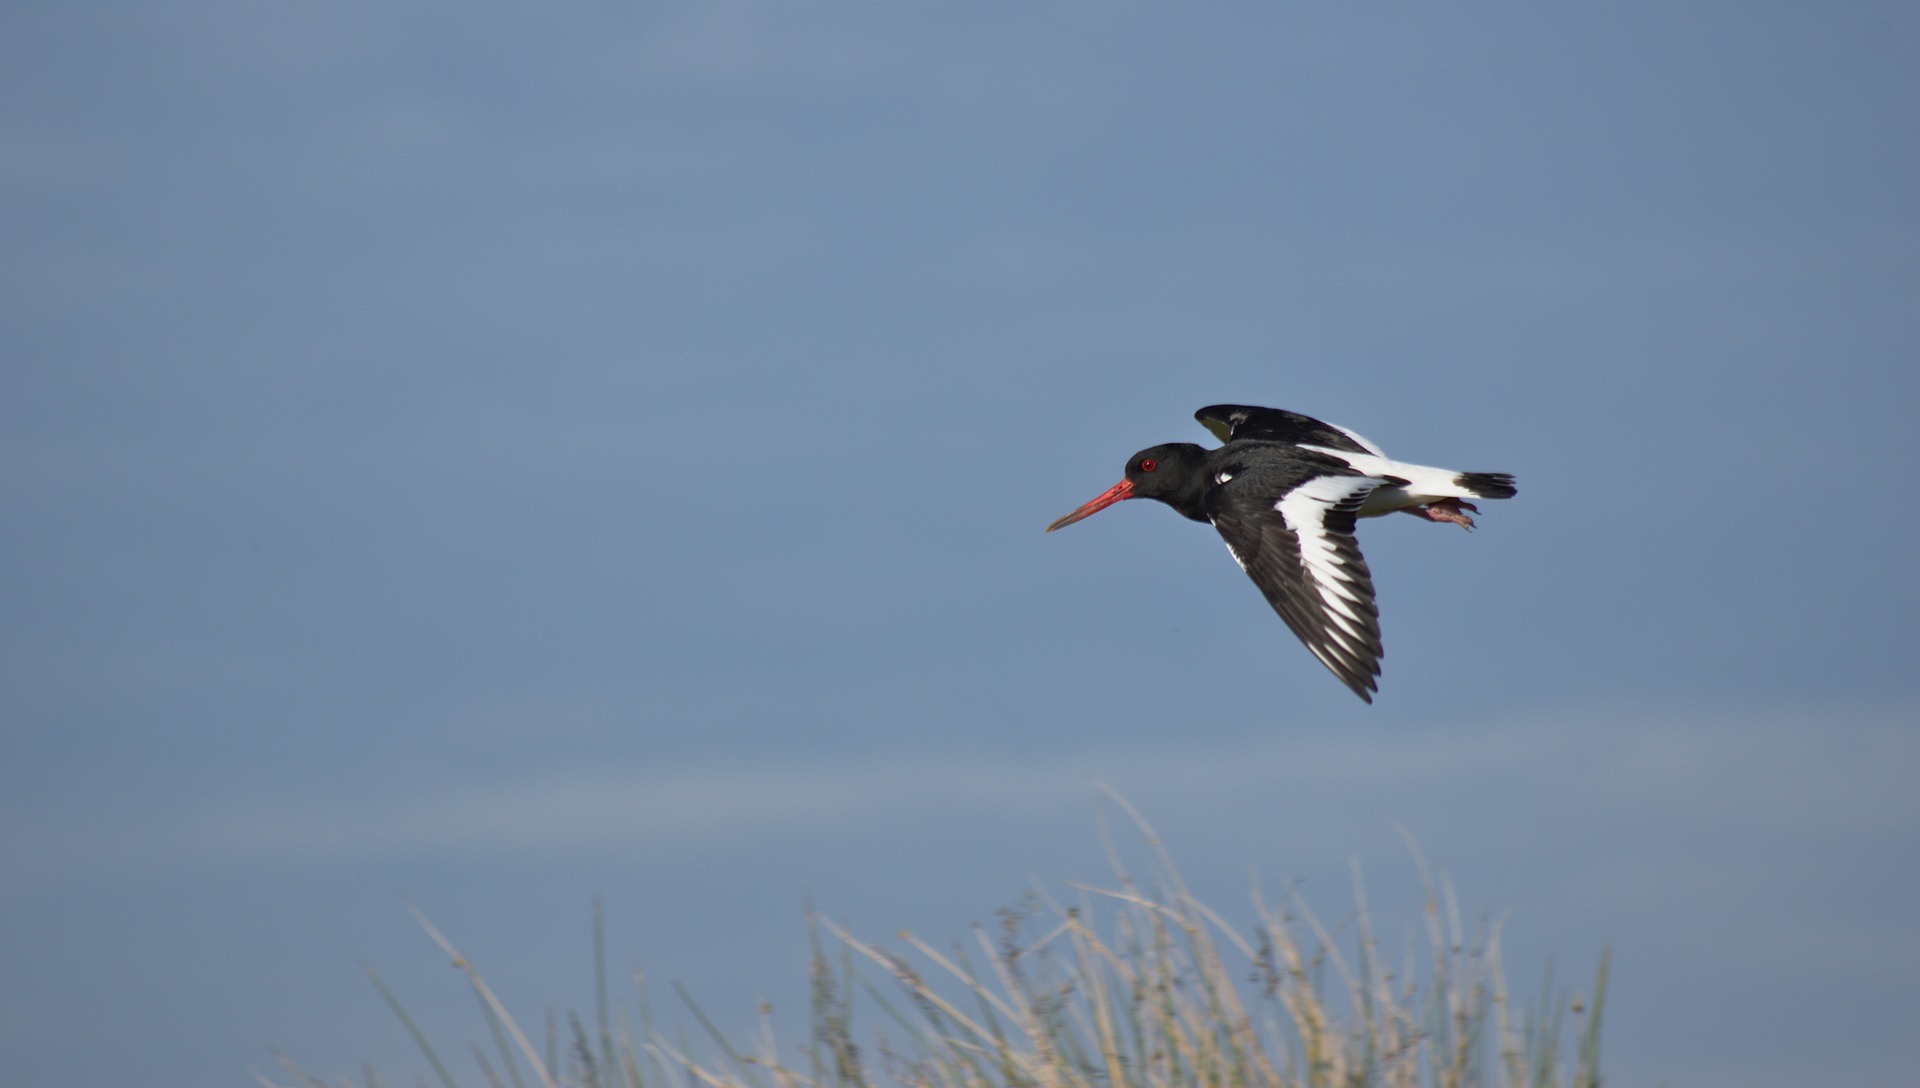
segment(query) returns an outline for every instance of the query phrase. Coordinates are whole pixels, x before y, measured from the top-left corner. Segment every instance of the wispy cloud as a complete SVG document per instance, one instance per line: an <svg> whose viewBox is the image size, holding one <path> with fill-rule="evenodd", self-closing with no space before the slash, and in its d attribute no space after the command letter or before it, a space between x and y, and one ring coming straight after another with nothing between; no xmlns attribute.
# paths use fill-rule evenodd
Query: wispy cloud
<svg viewBox="0 0 1920 1088"><path fill-rule="evenodd" d="M1920 776L1920 741L1897 712L1854 709L1705 720L1670 713L1595 712L1391 737L1328 734L1308 742L1282 738L1254 751L1189 745L1120 757L1055 752L1028 759L981 755L890 761L785 762L724 766L600 768L446 785L393 796L258 802L177 814L157 821L97 821L52 835L14 836L2 849L16 859L49 852L66 862L113 866L165 857L218 863L341 861L442 855L536 857L653 857L770 845L794 836L870 830L921 818L1016 822L1085 815L1094 800L1094 782L1108 783L1152 812L1296 814L1385 825L1388 810L1425 813L1485 830L1514 848L1529 835L1528 812L1577 811L1596 835L1660 829L1700 850L1819 852L1822 842L1912 832L1906 784ZM1653 873L1651 883L1673 895L1675 882ZM1635 874L1622 872L1608 882L1630 887Z"/></svg>

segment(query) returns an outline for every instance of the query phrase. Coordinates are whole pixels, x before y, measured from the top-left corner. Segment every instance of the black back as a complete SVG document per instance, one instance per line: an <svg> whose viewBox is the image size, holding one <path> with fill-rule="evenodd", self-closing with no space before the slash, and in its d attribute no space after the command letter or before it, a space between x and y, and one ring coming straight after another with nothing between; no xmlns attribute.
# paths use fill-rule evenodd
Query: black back
<svg viewBox="0 0 1920 1088"><path fill-rule="evenodd" d="M1294 445L1313 445L1359 453L1373 453L1346 431L1308 416L1281 409L1241 405L1214 405L1199 410L1194 417L1223 442L1245 439L1277 441Z"/></svg>

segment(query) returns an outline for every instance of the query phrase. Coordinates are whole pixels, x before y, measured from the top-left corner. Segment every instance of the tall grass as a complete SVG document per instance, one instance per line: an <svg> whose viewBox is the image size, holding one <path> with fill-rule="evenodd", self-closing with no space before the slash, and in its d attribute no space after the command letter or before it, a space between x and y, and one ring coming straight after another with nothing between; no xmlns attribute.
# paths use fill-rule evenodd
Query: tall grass
<svg viewBox="0 0 1920 1088"><path fill-rule="evenodd" d="M1597 1088L1607 960L1603 953L1590 996L1566 994L1548 982L1533 1003L1516 1004L1502 976L1498 924L1464 925L1451 886L1414 854L1424 887L1423 930L1393 959L1379 940L1357 871L1354 910L1329 928L1293 893L1273 904L1254 894L1252 926L1242 933L1193 896L1150 827L1128 810L1153 850L1149 879L1137 881L1112 849L1113 887L1075 886L1071 903L1036 892L946 949L901 932L897 948L871 943L812 915L811 1021L806 1044L783 1053L764 1010L756 1037L743 1044L725 1037L682 989L678 994L707 1037L699 1052L654 1030L643 979L635 978L640 1022L609 1004L600 913L593 915L596 962L594 1027L571 1014L563 1028L550 1011L539 1043L515 1021L469 960L422 916L427 932L465 973L481 1007L491 1047L471 1046L477 1084L506 1088L1265 1088ZM369 969L376 988L414 1039L443 1088L462 1084L385 984ZM318 1088L324 1083L280 1057L295 1086ZM856 1025L857 1011L877 1021L863 1041ZM361 1073L365 1088L384 1088L377 1072Z"/></svg>

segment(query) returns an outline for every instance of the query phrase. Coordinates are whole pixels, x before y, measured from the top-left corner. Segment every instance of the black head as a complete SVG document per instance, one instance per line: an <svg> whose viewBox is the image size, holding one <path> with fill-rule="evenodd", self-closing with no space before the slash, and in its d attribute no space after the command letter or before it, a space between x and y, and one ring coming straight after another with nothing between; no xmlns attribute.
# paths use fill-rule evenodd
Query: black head
<svg viewBox="0 0 1920 1088"><path fill-rule="evenodd" d="M1046 531L1052 531L1078 521L1122 499L1151 498L1164 502L1191 519L1205 521L1204 496L1207 485L1205 462L1208 450L1190 443L1168 443L1142 450L1129 459L1123 479L1104 493L1052 523Z"/></svg>

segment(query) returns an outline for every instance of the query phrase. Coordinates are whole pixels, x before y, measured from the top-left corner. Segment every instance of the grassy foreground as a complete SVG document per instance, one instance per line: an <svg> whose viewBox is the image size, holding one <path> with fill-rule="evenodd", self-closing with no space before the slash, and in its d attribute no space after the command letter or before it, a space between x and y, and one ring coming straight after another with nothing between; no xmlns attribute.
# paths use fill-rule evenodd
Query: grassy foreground
<svg viewBox="0 0 1920 1088"><path fill-rule="evenodd" d="M596 1015L590 1028L574 1013L561 1025L550 1011L537 1043L507 1011L472 963L422 916L421 924L467 977L480 1003L491 1046L471 1045L463 1056L475 1075L462 1082L371 968L373 983L414 1039L443 1088L465 1083L503 1088L1296 1088L1598 1088L1598 1042L1608 965L1602 954L1590 997L1556 992L1550 978L1535 1002L1516 1005L1502 977L1497 924L1464 929L1451 887L1416 858L1424 884L1424 931L1391 963L1374 932L1358 876L1354 910L1330 930L1295 895L1276 905L1254 896L1255 923L1243 934L1193 897L1149 826L1132 814L1155 854L1155 873L1138 882L1113 853L1114 887L1077 887L1076 903L1064 904L1037 893L944 951L904 932L897 952L862 940L812 916L811 1029L806 1045L782 1054L767 1023L750 1047L725 1038L676 983L675 989L711 1040L700 1055L652 1030L644 983L636 977L641 1026L609 1005L600 914L595 907ZM267 1088L323 1088L324 1083L276 1053L290 1082L255 1074ZM863 1040L855 1025L856 1005L879 1022ZM361 1075L365 1088L385 1088L371 1069Z"/></svg>

